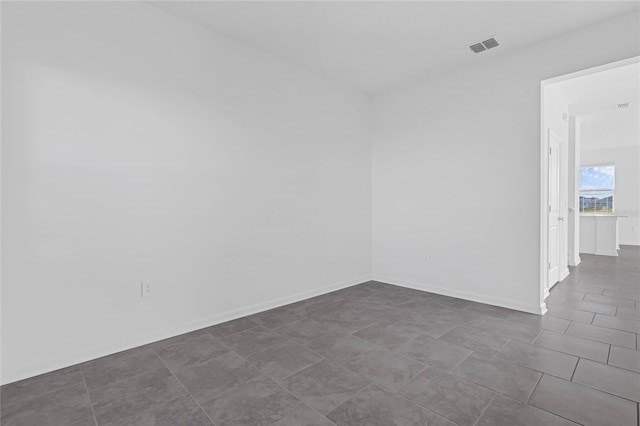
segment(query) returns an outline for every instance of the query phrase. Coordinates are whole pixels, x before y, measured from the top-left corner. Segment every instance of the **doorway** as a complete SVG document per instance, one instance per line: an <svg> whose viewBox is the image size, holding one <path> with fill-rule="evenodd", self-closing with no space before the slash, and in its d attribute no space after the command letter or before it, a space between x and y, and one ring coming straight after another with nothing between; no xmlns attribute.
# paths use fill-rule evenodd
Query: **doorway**
<svg viewBox="0 0 640 426"><path fill-rule="evenodd" d="M590 145L610 143L613 148L629 145L636 135L621 136L621 117L628 123L632 113L637 115L637 89L627 87L627 92L622 90L618 76L624 71L628 75L631 68L640 70L640 56L541 81L540 202L540 299L542 313L546 312L545 300L553 286L569 276L571 269L580 263L580 223L585 221L586 214L580 210L586 205L585 196L581 196L580 178L581 166L581 139L588 140ZM598 221L603 221L604 213L615 216L631 229L638 226L638 208L632 204L625 209L619 209L615 212L598 212ZM603 127L605 122L607 126L612 127L614 135L607 139L605 131L594 135L598 126ZM631 108L627 117L612 114L617 108ZM628 236L626 240L636 245L634 236ZM640 73L636 73L636 86L640 77ZM590 136L580 134L587 129ZM616 227L616 246L618 232ZM612 196L614 200L621 197Z"/></svg>

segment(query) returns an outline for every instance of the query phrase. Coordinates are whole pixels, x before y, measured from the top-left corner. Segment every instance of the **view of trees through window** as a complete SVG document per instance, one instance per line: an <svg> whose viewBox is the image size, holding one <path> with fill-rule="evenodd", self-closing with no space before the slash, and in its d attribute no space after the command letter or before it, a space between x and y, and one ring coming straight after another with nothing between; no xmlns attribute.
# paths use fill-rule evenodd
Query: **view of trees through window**
<svg viewBox="0 0 640 426"><path fill-rule="evenodd" d="M614 199L615 169L615 165L601 165L597 166L581 167L579 171L579 205L581 213L597 213L602 214L613 213Z"/></svg>

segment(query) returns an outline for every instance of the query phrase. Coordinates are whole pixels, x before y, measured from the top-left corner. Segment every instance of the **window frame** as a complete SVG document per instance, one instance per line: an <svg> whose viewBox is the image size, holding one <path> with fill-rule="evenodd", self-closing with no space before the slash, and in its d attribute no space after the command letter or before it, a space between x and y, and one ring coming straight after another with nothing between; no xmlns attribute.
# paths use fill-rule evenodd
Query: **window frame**
<svg viewBox="0 0 640 426"><path fill-rule="evenodd" d="M604 163L596 163L581 165L578 168L578 210L579 214L596 215L610 215L615 213L615 203L616 173L616 164L613 162L606 162ZM613 188L582 189L580 188L581 184L581 169L590 168L594 168L597 167L613 167ZM611 191L612 202L611 205L611 211L600 212L594 211L584 211L580 198L586 192L603 192L606 191Z"/></svg>

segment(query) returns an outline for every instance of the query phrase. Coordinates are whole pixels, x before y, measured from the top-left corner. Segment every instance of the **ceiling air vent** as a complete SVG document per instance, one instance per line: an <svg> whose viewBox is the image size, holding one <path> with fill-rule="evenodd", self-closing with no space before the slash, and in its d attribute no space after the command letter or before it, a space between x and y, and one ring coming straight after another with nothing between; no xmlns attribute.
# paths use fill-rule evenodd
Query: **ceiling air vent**
<svg viewBox="0 0 640 426"><path fill-rule="evenodd" d="M488 49L490 49L498 46L499 45L495 38L490 38L488 39L483 41L482 44Z"/></svg>
<svg viewBox="0 0 640 426"><path fill-rule="evenodd" d="M499 44L494 37L488 39L481 42L476 43L469 46L471 50L475 53L479 53L484 51L498 46Z"/></svg>
<svg viewBox="0 0 640 426"><path fill-rule="evenodd" d="M630 105L629 102L625 102L627 103L620 103L616 104L615 109L618 110L625 109L629 108Z"/></svg>
<svg viewBox="0 0 640 426"><path fill-rule="evenodd" d="M487 49L486 48L482 43L477 43L472 45L471 44L470 49L475 53L479 53Z"/></svg>

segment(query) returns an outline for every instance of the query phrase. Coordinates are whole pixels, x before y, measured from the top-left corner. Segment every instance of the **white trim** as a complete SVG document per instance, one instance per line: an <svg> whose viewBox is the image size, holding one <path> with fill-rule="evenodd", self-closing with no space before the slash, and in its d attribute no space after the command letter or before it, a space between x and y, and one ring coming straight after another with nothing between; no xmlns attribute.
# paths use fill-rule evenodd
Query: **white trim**
<svg viewBox="0 0 640 426"><path fill-rule="evenodd" d="M568 268L567 268L560 273L559 282L563 281L566 278L570 275L570 272Z"/></svg>
<svg viewBox="0 0 640 426"><path fill-rule="evenodd" d="M594 255L613 256L617 257L618 255L617 251L597 251L593 253Z"/></svg>
<svg viewBox="0 0 640 426"><path fill-rule="evenodd" d="M28 366L14 371L2 371L2 385L74 365L112 354L197 330L242 317L278 307L369 281L372 277L365 275L352 279L327 285L314 290L307 291L234 310L181 324L177 326L130 338L90 348L76 353L69 357L50 359L46 362Z"/></svg>
<svg viewBox="0 0 640 426"><path fill-rule="evenodd" d="M548 311L545 303L543 303L540 305L539 312L540 310L540 315L545 315L547 312Z"/></svg>
<svg viewBox="0 0 640 426"><path fill-rule="evenodd" d="M579 255L576 255L574 259L569 259L571 260L570 265L571 266L577 266L581 263L581 259Z"/></svg>
<svg viewBox="0 0 640 426"><path fill-rule="evenodd" d="M438 294L472 301L506 308L536 314L542 314L547 311L544 302L540 305L531 305L500 298L488 297L480 294L463 291L453 290L449 288L436 286L434 285L384 276L374 274L372 280L399 286Z"/></svg>
<svg viewBox="0 0 640 426"><path fill-rule="evenodd" d="M545 81L541 81L540 128L540 247L539 270L540 274L539 281L539 299L541 310L544 305L546 310L545 300L548 295L548 236L548 153L548 135L545 127L546 125L544 118L545 114Z"/></svg>
<svg viewBox="0 0 640 426"><path fill-rule="evenodd" d="M549 289L557 283L549 284L549 257L548 248L549 242L548 237L549 229L549 190L548 176L549 174L549 157L550 141L552 137L560 141L563 141L558 135L549 128L541 128L541 189L540 193L541 197L540 203L541 219L540 239L541 243L541 247L540 254L541 258L540 269L541 273L540 280L540 291L541 303L544 303L544 301L549 294ZM541 126L545 126L544 117L545 112L544 109L545 104L544 93L544 81L541 88ZM560 267L560 261L557 266ZM558 237L561 238L560 232Z"/></svg>
<svg viewBox="0 0 640 426"><path fill-rule="evenodd" d="M629 58L593 67L551 78L542 81L543 85L547 85L552 84L571 79L588 75L633 64L640 63L640 56L635 56Z"/></svg>

